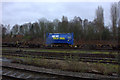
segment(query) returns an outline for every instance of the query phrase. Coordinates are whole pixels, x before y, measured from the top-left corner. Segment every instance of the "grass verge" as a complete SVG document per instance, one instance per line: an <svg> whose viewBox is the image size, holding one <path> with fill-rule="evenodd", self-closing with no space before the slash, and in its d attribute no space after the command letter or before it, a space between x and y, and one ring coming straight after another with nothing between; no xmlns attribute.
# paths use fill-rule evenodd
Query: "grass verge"
<svg viewBox="0 0 120 80"><path fill-rule="evenodd" d="M44 59L43 57L39 58L33 58L30 56L24 57L20 57L6 56L2 56L4 57L13 59L12 63L13 62L18 63L31 65L41 67L47 68L58 69L65 71L81 72L84 72L93 73L107 75L112 75L116 74L117 75L119 71L118 72L118 67L120 67L119 65L106 64L102 63L95 63L83 62L72 60L56 60Z"/></svg>
<svg viewBox="0 0 120 80"><path fill-rule="evenodd" d="M63 50L49 49L27 49L23 48L25 49L21 48L23 51L30 51L43 52L50 52L63 53L84 53L97 54L115 54L113 55L119 54L117 52L113 52L103 51L91 51L77 50ZM9 49L5 48L2 49L3 51L8 50L19 50L17 48Z"/></svg>

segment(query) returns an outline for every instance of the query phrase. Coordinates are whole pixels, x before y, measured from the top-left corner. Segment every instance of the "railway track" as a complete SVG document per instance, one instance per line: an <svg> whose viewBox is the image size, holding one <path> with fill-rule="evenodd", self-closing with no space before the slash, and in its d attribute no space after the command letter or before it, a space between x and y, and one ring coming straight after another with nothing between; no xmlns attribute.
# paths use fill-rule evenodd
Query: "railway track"
<svg viewBox="0 0 120 80"><path fill-rule="evenodd" d="M10 67L6 66L8 67L4 66L2 68L2 76L11 78L16 79L22 80L20 79L24 80L29 79L35 80L33 79L42 79L44 80L47 79L45 80L50 79L54 80L58 77L42 74L41 72L41 74L39 73L26 70L19 69L19 68Z"/></svg>
<svg viewBox="0 0 120 80"><path fill-rule="evenodd" d="M1 52L5 53L18 54L18 53L22 54L20 53L32 55L34 54L40 56L48 56L52 55L53 56L54 54L55 57L60 56L76 56L89 57L96 57L101 58L99 57L106 58L116 58L117 54L105 54L101 52L102 53L96 53L98 54L88 52L86 53L78 53L80 52L76 53L62 52L56 52L42 51L34 51L24 50L20 50L17 49L13 50L4 50ZM117 52L116 51L116 53L117 53Z"/></svg>
<svg viewBox="0 0 120 80"><path fill-rule="evenodd" d="M64 53L66 54L62 53L58 53L44 52L33 52L27 51L23 52L25 51L20 52L12 51L3 51L3 54L1 55L6 55L20 57L24 57L39 58L50 59L65 60L74 60L86 62L90 62L101 63L105 63L109 64L107 63L112 64L120 64L118 60L118 59L113 56L109 55L111 56L105 54L103 55L102 53L100 57L100 54L82 54L82 53L78 55L79 54L74 54ZM102 57L103 56L105 57Z"/></svg>
<svg viewBox="0 0 120 80"><path fill-rule="evenodd" d="M90 51L95 51L93 50L98 51L99 51L103 52L101 51L106 52L104 51L110 52L114 52L112 51L117 52L120 50L118 49L119 50L107 49L88 49L76 48L68 47L70 48L58 47L45 47L35 48L23 47L19 47L21 49L45 49L54 50L52 49L59 50L77 50ZM18 49L18 47L11 47L3 46L3 45L0 47L7 49Z"/></svg>
<svg viewBox="0 0 120 80"><path fill-rule="evenodd" d="M87 73L72 72L66 71L62 71L55 69L47 69L38 67L25 65L12 63L5 62L4 64L3 62L2 69L3 69L2 72L2 76L4 76L14 78L18 80L22 80L20 79L27 80L25 79L36 80L36 79L40 80L38 79L43 80L85 80L83 79L90 80L102 80L100 79L105 80L107 79L112 80L116 80L120 79L118 76L109 76L97 74Z"/></svg>

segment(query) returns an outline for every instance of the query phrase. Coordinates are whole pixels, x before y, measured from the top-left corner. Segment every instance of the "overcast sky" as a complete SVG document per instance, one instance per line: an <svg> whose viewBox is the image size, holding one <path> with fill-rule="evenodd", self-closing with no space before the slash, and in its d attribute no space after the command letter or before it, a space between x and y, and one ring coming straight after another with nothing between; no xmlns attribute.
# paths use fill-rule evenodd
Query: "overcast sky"
<svg viewBox="0 0 120 80"><path fill-rule="evenodd" d="M2 24L9 24L13 26L13 25L18 24L23 24L25 23L38 21L38 19L43 18L43 17L47 19L52 21L52 20L57 18L57 19L61 20L61 19L63 15L68 17L69 20L74 18L74 16L79 16L82 20L87 19L90 21L92 21L95 17L95 10L96 10L98 6L102 6L104 10L104 15L105 25L109 25L110 23L110 7L112 3L113 2L2 2Z"/></svg>

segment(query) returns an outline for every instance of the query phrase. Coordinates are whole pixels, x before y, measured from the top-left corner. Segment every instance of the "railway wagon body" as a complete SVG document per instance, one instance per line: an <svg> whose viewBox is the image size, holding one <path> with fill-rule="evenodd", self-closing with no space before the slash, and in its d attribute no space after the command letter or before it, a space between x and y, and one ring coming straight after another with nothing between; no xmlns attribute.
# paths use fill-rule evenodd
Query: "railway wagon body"
<svg viewBox="0 0 120 80"><path fill-rule="evenodd" d="M74 42L73 33L47 33L46 36L46 44L49 45L57 45L64 44L69 45L73 45Z"/></svg>

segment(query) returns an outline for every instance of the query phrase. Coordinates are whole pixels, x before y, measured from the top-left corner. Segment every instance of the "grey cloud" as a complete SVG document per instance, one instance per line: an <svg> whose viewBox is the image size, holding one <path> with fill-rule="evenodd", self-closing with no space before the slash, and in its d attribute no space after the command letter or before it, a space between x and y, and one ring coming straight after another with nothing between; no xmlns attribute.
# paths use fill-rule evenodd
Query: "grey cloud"
<svg viewBox="0 0 120 80"><path fill-rule="evenodd" d="M108 20L109 16L109 11L110 13L109 9L111 4L110 2L99 3L93 2L86 2L88 3L82 2L67 2L51 3L45 2L47 3L39 2L12 2L14 3L10 2L5 2L4 4L3 2L2 13L3 15L2 16L3 24L12 24L10 25L19 24L24 24L26 22L31 22L36 21L41 18L44 17L48 19L48 20L52 20L56 18L57 18L61 20L62 16L64 15L68 17L70 19L71 19L75 16L78 16L82 18L83 19L87 18L85 19L93 20L95 17L95 10L97 9L98 5L101 5L104 9L105 16L105 20L106 24L110 21Z"/></svg>

